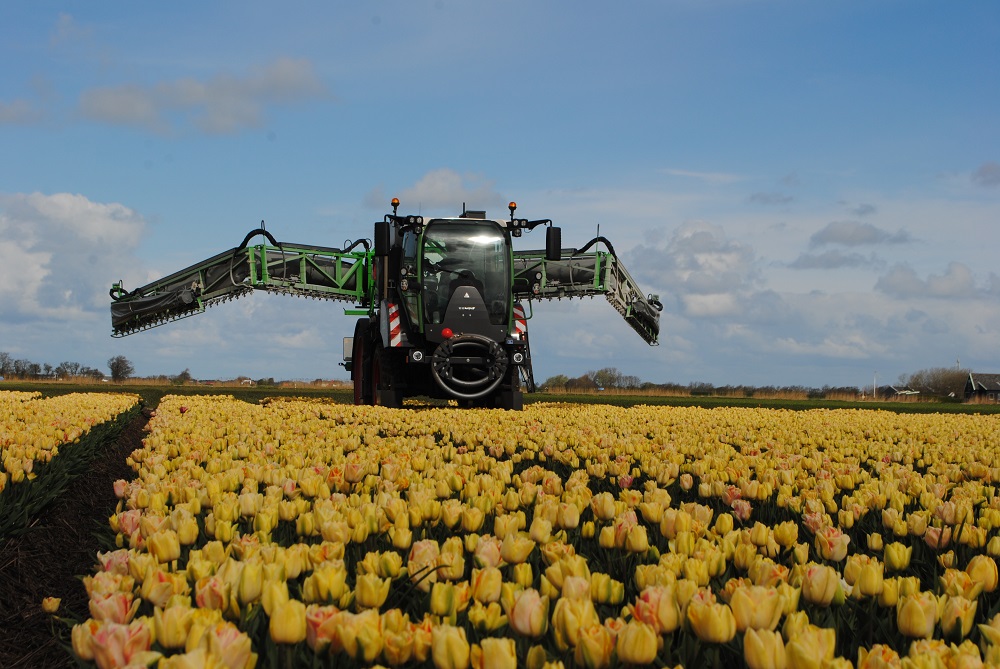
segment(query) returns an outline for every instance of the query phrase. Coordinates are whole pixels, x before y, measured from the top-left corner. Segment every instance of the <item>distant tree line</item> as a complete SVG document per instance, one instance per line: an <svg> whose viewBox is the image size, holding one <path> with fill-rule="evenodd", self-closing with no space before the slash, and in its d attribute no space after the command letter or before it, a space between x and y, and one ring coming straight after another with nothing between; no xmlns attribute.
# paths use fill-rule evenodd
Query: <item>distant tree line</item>
<svg viewBox="0 0 1000 669"><path fill-rule="evenodd" d="M7 352L0 351L0 377L25 380L32 379L54 379L91 378L99 380L105 378L105 373L99 369L73 361L64 361L55 366L48 363L39 363L24 359L16 359ZM123 356L118 355L108 360L108 365L113 381L121 381L132 376L134 368L131 362Z"/></svg>
<svg viewBox="0 0 1000 669"><path fill-rule="evenodd" d="M947 368L941 367L923 369L909 374L900 375L899 380L900 385L918 391L923 395L947 397L964 397L964 390L971 370L956 367Z"/></svg>
<svg viewBox="0 0 1000 669"><path fill-rule="evenodd" d="M667 394L689 394L695 396L730 396L757 397L788 395L806 396L812 398L858 395L865 390L856 386L835 386L825 385L818 388L799 385L773 386L726 385L720 386L705 382L677 383L655 383L642 380L635 376L625 375L614 367L588 372L582 376L573 378L561 374L550 377L540 385L540 389L548 391L583 392L616 389L651 391L661 391ZM963 397L965 385L970 372L967 368L925 368L912 373L900 375L897 387L915 390L925 397Z"/></svg>

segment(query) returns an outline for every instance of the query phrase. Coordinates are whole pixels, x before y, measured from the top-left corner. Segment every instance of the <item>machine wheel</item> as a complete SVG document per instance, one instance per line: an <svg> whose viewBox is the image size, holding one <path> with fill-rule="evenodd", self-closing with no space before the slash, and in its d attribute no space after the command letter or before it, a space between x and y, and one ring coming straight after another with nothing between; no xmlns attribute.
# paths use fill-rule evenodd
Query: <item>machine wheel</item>
<svg viewBox="0 0 1000 669"><path fill-rule="evenodd" d="M359 319L356 325L353 342L352 363L352 376L354 384L354 405L361 405L370 404L372 395L371 391L370 376L368 367L369 363L365 358L370 354L368 338L369 324L366 319Z"/></svg>
<svg viewBox="0 0 1000 669"><path fill-rule="evenodd" d="M508 373L510 378L509 383L505 383L498 394L496 400L497 407L506 410L523 410L523 393L520 387L519 378L520 374L516 368L511 368Z"/></svg>
<svg viewBox="0 0 1000 669"><path fill-rule="evenodd" d="M398 377L390 356L381 343L376 343L371 356L370 381L372 404L394 408L400 408L402 404L402 394L398 387L399 383Z"/></svg>
<svg viewBox="0 0 1000 669"><path fill-rule="evenodd" d="M437 385L453 397L461 401L485 399L488 404L492 404L492 398L508 372L508 362L506 354L498 343L487 337L476 334L461 334L446 340L437 347L431 356L431 373Z"/></svg>

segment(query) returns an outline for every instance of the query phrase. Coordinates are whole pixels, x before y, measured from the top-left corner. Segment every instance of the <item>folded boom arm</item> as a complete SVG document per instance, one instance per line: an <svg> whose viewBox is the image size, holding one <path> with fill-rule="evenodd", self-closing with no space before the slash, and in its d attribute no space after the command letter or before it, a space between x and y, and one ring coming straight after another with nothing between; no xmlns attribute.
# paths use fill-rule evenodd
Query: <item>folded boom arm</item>
<svg viewBox="0 0 1000 669"><path fill-rule="evenodd" d="M597 239L580 250L564 250L560 260L547 259L545 250L514 251L514 299L556 299L603 295L637 333L650 345L656 345L659 332L659 317L662 306L656 295L645 296L613 251L586 251Z"/></svg>
<svg viewBox="0 0 1000 669"><path fill-rule="evenodd" d="M171 321L202 313L209 306L243 296L254 290L360 304L366 304L368 283L366 270L370 253L367 241L360 240L344 250L333 248L300 244L278 243L262 228L248 234L242 245L129 292L119 282L109 291L113 300L111 307L113 336L121 337ZM257 234L264 234L272 245L247 246L247 241Z"/></svg>

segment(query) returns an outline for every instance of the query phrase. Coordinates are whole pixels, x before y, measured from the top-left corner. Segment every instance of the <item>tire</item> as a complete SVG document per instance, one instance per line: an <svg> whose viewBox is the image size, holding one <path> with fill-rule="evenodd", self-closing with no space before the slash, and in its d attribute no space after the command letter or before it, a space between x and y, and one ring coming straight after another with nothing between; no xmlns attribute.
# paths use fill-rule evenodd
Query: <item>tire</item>
<svg viewBox="0 0 1000 669"><path fill-rule="evenodd" d="M370 353L370 343L368 339L369 323L367 319L359 319L356 325L353 342L352 363L352 377L354 384L354 405L370 405L372 397L368 367L370 363L365 359Z"/></svg>
<svg viewBox="0 0 1000 669"><path fill-rule="evenodd" d="M523 393L520 387L519 378L519 373L517 368L511 367L508 372L509 382L502 385L500 390L496 398L496 407L506 410L523 410Z"/></svg>
<svg viewBox="0 0 1000 669"><path fill-rule="evenodd" d="M402 394L399 388L399 379L392 361L391 357L379 341L374 346L371 356L370 373L371 404L393 408L402 408Z"/></svg>

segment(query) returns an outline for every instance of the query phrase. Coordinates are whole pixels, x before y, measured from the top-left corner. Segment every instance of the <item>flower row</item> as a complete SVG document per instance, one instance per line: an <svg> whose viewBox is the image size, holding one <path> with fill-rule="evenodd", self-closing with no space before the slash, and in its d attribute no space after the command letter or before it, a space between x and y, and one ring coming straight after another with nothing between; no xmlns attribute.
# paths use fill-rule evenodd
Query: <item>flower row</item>
<svg viewBox="0 0 1000 669"><path fill-rule="evenodd" d="M137 405L140 397L133 394L99 393L75 393L43 399L40 393L0 391L0 494L9 483L15 484L35 478L35 465L50 462L66 445L77 442L95 426L111 420Z"/></svg>
<svg viewBox="0 0 1000 669"><path fill-rule="evenodd" d="M137 478L116 483L120 506L109 520L121 549L100 555L100 568L87 582L92 618L73 629L74 650L103 668L159 660L161 667L254 666L259 655L281 654L324 667L346 655L363 664L431 663L436 667L655 664L701 665L735 652L751 667L860 666L926 662L929 656L964 666L1000 661L996 555L1000 555L997 442L1000 420L984 416L902 415L870 411L787 412L763 410L535 405L518 414L440 409L403 411L284 400L253 406L229 398L163 398L142 447L129 457Z"/></svg>

